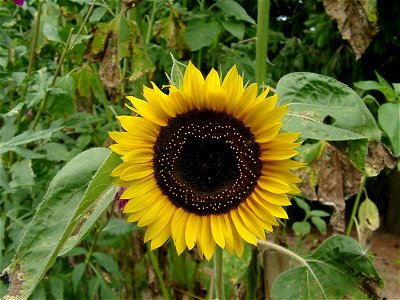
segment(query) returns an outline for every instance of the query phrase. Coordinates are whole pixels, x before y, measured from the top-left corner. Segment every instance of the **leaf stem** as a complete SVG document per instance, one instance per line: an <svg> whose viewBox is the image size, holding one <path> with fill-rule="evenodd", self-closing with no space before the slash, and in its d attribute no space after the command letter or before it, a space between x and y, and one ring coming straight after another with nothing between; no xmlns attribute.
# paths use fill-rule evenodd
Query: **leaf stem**
<svg viewBox="0 0 400 300"><path fill-rule="evenodd" d="M221 300L225 299L224 289L223 270L223 249L216 245L216 249L214 255L214 276L215 286L216 298L217 300Z"/></svg>
<svg viewBox="0 0 400 300"><path fill-rule="evenodd" d="M150 41L153 29L153 25L155 20L156 13L158 9L157 4L158 4L157 1L159 0L153 0L153 5L151 14L148 26L148 29L146 35L145 42L147 45Z"/></svg>
<svg viewBox="0 0 400 300"><path fill-rule="evenodd" d="M358 210L359 204L361 197L362 194L364 193L367 176L364 175L364 176L361 183L359 192L358 193L355 200L352 211L348 226L346 232L346 236L350 236L351 232L354 222L355 217Z"/></svg>
<svg viewBox="0 0 400 300"><path fill-rule="evenodd" d="M49 96L50 96L51 90L54 86L56 82L56 80L59 74L69 46L74 28L71 28L64 48L59 61L56 68L53 78L48 90L47 90L45 95L42 101L41 102L32 127L33 131L36 127L38 123L39 118L45 106Z"/></svg>
<svg viewBox="0 0 400 300"><path fill-rule="evenodd" d="M160 286L161 292L162 290L163 299L167 300L171 298L170 297L167 289L166 288L162 275L156 256L155 256L153 251L152 251L149 243L147 243L148 255L153 266L158 282ZM185 272L185 270L181 270L184 272Z"/></svg>
<svg viewBox="0 0 400 300"><path fill-rule="evenodd" d="M292 258L307 268L308 270L314 278L318 285L323 295L324 295L324 299L327 299L327 297L322 286L321 285L316 275L306 260L292 251L274 243L267 241L257 240L259 246L266 248L269 248L275 250Z"/></svg>
<svg viewBox="0 0 400 300"><path fill-rule="evenodd" d="M256 71L255 69L256 76L256 80L260 88L264 82L267 72L267 60L268 42L269 24L270 4L270 0L258 0L257 28L256 53Z"/></svg>

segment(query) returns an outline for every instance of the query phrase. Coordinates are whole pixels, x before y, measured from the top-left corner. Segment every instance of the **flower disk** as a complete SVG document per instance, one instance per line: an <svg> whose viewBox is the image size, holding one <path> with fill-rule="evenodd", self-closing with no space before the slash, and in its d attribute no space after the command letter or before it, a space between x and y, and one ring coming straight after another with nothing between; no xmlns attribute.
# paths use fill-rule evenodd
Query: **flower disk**
<svg viewBox="0 0 400 300"><path fill-rule="evenodd" d="M258 239L265 239L265 230L272 231L272 226L278 225L276 218L288 218L283 206L291 204L286 194L300 192L296 185L300 180L291 171L304 165L289 159L298 153L293 149L299 146L298 133L279 133L282 125L280 121L287 110L287 106L277 106L278 95L268 96L268 89L257 96L258 86L254 83L245 88L235 66L228 73L222 83L216 71L212 70L205 79L197 69L189 62L181 88L171 86L168 96L154 85L152 89L144 87L144 101L134 97L127 97L133 106L128 106L137 116L118 116L119 121L125 132L110 132L110 137L117 142L109 148L122 156L123 161L112 173L118 185L128 187L120 197L128 200L123 212L129 214L128 221L137 222L138 226L146 227L145 242L151 241L151 249L158 248L172 236L178 254L197 245L200 256L205 256L208 260L212 257L216 244L230 252L242 256L244 241L256 245Z"/></svg>

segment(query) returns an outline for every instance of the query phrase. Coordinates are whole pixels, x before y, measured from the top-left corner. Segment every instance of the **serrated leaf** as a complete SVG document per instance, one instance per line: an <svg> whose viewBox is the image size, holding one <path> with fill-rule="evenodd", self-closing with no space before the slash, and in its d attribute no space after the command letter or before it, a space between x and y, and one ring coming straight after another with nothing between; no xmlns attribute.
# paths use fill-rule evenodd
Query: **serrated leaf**
<svg viewBox="0 0 400 300"><path fill-rule="evenodd" d="M32 221L28 226L16 254L8 271L10 282L10 288L13 292L13 296L9 294L3 299L11 299L15 296L19 299L27 299L46 272L54 262L59 252L73 232L78 231L80 236L83 230L80 222L96 202L104 202L104 195L108 195L107 201L111 202L114 195L110 191L112 187L112 179L109 175L119 162L109 150L104 148L95 148L81 153L75 157L61 169L50 183L49 188Z"/></svg>
<svg viewBox="0 0 400 300"><path fill-rule="evenodd" d="M379 274L376 270L366 252L358 243L349 237L345 236L332 236L325 241L310 257L304 260L304 265L289 270L281 274L274 283L272 289L272 298L277 299L341 299L345 298L358 299L363 299L372 295L367 295L365 291L371 291L371 283L383 288L383 281Z"/></svg>
<svg viewBox="0 0 400 300"><path fill-rule="evenodd" d="M400 103L386 103L381 105L378 111L378 119L379 123L388 136L390 140L394 155L396 156L400 156Z"/></svg>

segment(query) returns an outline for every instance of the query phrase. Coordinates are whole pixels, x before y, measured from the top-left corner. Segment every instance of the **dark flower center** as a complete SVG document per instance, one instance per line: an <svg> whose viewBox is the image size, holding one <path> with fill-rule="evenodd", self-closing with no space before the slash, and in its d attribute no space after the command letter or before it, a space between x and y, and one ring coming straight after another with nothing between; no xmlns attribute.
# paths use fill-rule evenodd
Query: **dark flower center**
<svg viewBox="0 0 400 300"><path fill-rule="evenodd" d="M217 214L225 213L235 208L252 193L261 174L262 164L259 158L260 154L260 146L254 141L254 136L244 124L227 113L204 110L194 110L177 116L169 121L167 126L161 129L154 147L155 153L153 163L156 181L162 191L175 206L184 208L186 211L200 215Z"/></svg>

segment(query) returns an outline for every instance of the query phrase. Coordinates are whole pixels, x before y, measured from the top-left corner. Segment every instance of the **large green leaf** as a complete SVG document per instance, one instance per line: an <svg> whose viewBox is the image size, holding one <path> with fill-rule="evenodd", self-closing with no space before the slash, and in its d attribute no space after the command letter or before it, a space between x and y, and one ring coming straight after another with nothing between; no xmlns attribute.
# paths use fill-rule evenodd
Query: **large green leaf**
<svg viewBox="0 0 400 300"><path fill-rule="evenodd" d="M281 104L288 104L289 107L286 119L284 121L284 129L288 131L294 131L301 132L303 138L310 138L319 140L338 141L355 140L368 138L370 140L380 140L380 132L374 119L370 112L356 92L344 84L339 82L332 78L313 73L300 72L287 74L279 80L277 87Z"/></svg>
<svg viewBox="0 0 400 300"><path fill-rule="evenodd" d="M361 299L369 297L376 286L383 287L383 280L377 272L366 252L359 243L347 236L333 236L328 239L309 257L304 260L304 265L286 271L280 275L274 283L272 289L272 298L277 299L341 299L345 298L356 299Z"/></svg>
<svg viewBox="0 0 400 300"><path fill-rule="evenodd" d="M112 185L112 179L109 175L119 162L114 153L110 155L110 150L103 148L95 148L86 151L73 158L54 178L50 184L49 188L32 221L26 231L11 265L7 270L10 278L10 290L4 299L27 299L46 272L52 265L62 248L64 252L75 245L91 226L100 212L98 208L104 209L112 200L115 189ZM67 241L71 237L74 241Z"/></svg>
<svg viewBox="0 0 400 300"><path fill-rule="evenodd" d="M378 112L378 119L381 126L388 136L390 140L392 147L395 156L400 156L400 103L386 103L381 105Z"/></svg>

